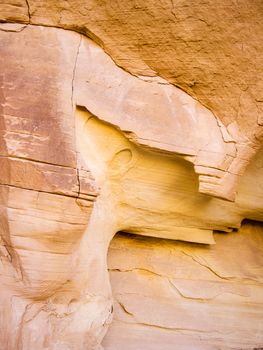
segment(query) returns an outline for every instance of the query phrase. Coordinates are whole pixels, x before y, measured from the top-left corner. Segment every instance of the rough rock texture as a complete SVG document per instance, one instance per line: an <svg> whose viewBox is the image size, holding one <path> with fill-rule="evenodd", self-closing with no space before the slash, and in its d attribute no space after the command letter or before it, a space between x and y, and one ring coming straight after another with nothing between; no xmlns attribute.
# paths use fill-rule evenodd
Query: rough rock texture
<svg viewBox="0 0 263 350"><path fill-rule="evenodd" d="M1 36L1 55L2 89L1 104L2 108L1 121L1 190L2 225L1 240L3 247L3 265L1 269L2 282L6 287L1 291L3 300L1 312L1 343L4 349L31 349L54 348L72 343L76 350L98 342L94 335L84 338L80 336L76 319L72 316L84 314L86 299L80 294L82 281L75 281L81 277L78 258L72 254L77 251L90 215L94 200L98 193L90 172L77 165L72 98L72 80L80 37L73 33L60 31L60 36L55 29L32 27L24 29L20 32L3 32ZM88 306L86 312L93 312L94 304L101 302L93 300ZM85 316L82 327L88 329L97 327L96 323L85 325ZM63 330L69 322L72 328L66 337ZM42 333L35 333L34 327L41 329ZM91 316L86 322L96 321ZM101 316L106 318L104 307ZM25 49L30 46L30 50Z"/></svg>
<svg viewBox="0 0 263 350"><path fill-rule="evenodd" d="M0 259L1 302L0 309L0 350L63 350L98 349L112 319L113 301L107 266L107 252L111 239L119 231L157 238L134 238L130 236L118 236L111 245L109 260L115 303L115 320L104 343L105 349L124 349L124 337L129 338L129 349L171 349L180 344L180 349L249 349L262 347L262 226L253 223L242 225L243 219L263 221L262 85L260 63L262 59L262 3L258 1L248 2L170 2L132 1L128 3L95 1L10 1L0 3ZM166 239L180 240L191 243L172 243Z"/></svg>
<svg viewBox="0 0 263 350"><path fill-rule="evenodd" d="M87 3L83 0L57 1L30 0L14 2L2 3L2 19L6 21L18 21L40 25L61 27L83 33L102 45L116 63L133 74L147 76L161 76L182 89L213 111L216 116L221 120L237 145L235 161L227 166L227 170L234 175L242 174L249 160L260 147L262 136L263 91L261 66L263 51L261 43L263 32L262 18L263 10L262 0L255 0L249 3L245 0L233 1L224 0L217 4L213 0L200 1L178 1L164 0L159 2L138 0L129 2L115 1L92 0ZM221 192L214 183L204 186L204 190L233 200L238 176L228 176L222 179L224 186L231 187ZM29 15L25 21L25 12Z"/></svg>

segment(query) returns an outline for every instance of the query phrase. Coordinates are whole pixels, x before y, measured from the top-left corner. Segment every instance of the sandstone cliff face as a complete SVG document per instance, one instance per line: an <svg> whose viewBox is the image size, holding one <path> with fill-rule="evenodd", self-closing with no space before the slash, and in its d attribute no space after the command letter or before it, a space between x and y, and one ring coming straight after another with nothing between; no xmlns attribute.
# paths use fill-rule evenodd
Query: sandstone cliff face
<svg viewBox="0 0 263 350"><path fill-rule="evenodd" d="M245 0L235 1L222 1L217 5L211 0L199 2L173 1L143 1L139 0L130 2L92 0L87 3L80 0L62 1L21 1L2 3L3 20L59 27L79 32L91 38L101 45L117 64L134 75L151 77L160 76L182 89L213 111L216 116L222 121L231 136L237 143L237 155L232 165L227 168L232 174L238 174L243 172L249 160L260 147L262 136L262 72L261 67L262 53L261 37L263 31L261 18L263 10L261 0L256 0L250 5ZM226 187L231 185L234 193L237 179L227 175L224 181ZM216 182L216 189L206 189L222 196ZM230 192L229 197L233 198L234 194ZM224 190L223 196L227 196Z"/></svg>
<svg viewBox="0 0 263 350"><path fill-rule="evenodd" d="M125 349L170 349L248 349L261 348L263 343L262 333L262 226L257 224L245 223L239 232L231 233L226 236L219 233L215 234L216 246L208 246L163 240L150 239L128 236L118 236L113 240L109 252L109 266L115 302L115 314L114 321L103 343L106 349Z"/></svg>
<svg viewBox="0 0 263 350"><path fill-rule="evenodd" d="M80 1L28 1L1 2L0 45L1 54L0 67L0 160L1 164L0 187L0 279L3 287L0 292L0 348L4 350L59 349L98 349L111 321L114 307L114 320L103 343L104 349L250 349L263 346L262 331L263 318L262 297L262 226L259 222L242 224L244 219L263 221L262 85L260 63L262 59L260 40L263 29L260 19L262 4L256 1L250 6L244 2L222 3L215 7L214 3L132 2L128 4L91 1L87 4ZM122 234L113 239L109 252L110 281L107 270L107 251L113 236L120 231L153 238L142 238ZM169 242L178 239L189 243Z"/></svg>

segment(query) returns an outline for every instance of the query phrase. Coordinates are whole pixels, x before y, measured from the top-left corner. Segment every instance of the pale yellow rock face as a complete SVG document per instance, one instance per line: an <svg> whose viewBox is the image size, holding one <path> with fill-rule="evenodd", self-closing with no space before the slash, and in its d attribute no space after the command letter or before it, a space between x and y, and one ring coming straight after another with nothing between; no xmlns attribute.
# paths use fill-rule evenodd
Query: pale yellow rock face
<svg viewBox="0 0 263 350"><path fill-rule="evenodd" d="M105 350L137 349L166 350L180 349L184 350L195 349L207 350L222 349L262 349L263 339L262 325L263 279L262 225L249 223L245 223L240 231L225 236L219 233L215 234L216 246L208 246L163 240L150 239L121 235L114 238L110 247L108 260L115 303L115 314L113 323L103 342Z"/></svg>
<svg viewBox="0 0 263 350"><path fill-rule="evenodd" d="M262 5L261 1L245 2L213 2L133 1L129 2L77 1L7 1L0 4L0 345L0 350L126 350L259 349L263 347L263 265L262 256L263 222L262 81Z"/></svg>

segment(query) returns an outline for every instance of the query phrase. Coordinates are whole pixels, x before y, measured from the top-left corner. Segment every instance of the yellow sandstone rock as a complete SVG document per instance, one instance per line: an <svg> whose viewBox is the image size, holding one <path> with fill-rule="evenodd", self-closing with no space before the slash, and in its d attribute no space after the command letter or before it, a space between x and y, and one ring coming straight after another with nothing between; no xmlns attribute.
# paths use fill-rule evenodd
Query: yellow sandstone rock
<svg viewBox="0 0 263 350"><path fill-rule="evenodd" d="M0 350L97 350L146 349L153 350L260 349L263 345L263 277L262 244L263 222L262 81L262 3L258 1L219 2L152 1L106 2L100 0L80 1L4 0L0 5L0 325Z"/></svg>

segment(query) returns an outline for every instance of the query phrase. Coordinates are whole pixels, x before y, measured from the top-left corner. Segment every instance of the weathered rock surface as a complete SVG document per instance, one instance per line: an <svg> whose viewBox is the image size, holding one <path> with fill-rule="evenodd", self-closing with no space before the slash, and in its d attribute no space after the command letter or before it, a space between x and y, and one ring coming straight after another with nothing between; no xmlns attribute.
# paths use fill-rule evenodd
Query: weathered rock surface
<svg viewBox="0 0 263 350"><path fill-rule="evenodd" d="M262 107L263 81L261 65L263 54L261 39L263 32L262 18L263 10L262 0L256 0L249 4L245 0L235 1L221 1L219 5L210 0L203 2L191 2L167 0L159 2L138 0L128 4L122 1L108 2L100 0L91 0L88 4L82 0L60 1L27 0L23 3L14 1L2 4L2 20L25 22L40 25L60 27L82 33L90 37L104 47L117 64L133 74L151 77L160 76L182 89L206 106L222 121L231 137L237 144L235 161L226 168L232 175L226 174L222 180L225 190L218 189L218 179L204 185L204 191L233 199L239 175L243 173L249 161L259 149L262 138ZM28 15L27 21L24 19L26 11Z"/></svg>
<svg viewBox="0 0 263 350"><path fill-rule="evenodd" d="M129 338L129 349L171 349L180 344L180 349L248 349L262 346L262 225L254 224L241 225L244 218L263 222L263 167L261 106L262 84L260 64L262 57L260 14L263 6L256 1L248 7L244 2L215 5L208 0L204 3L132 2L128 4L91 1L87 4L80 1L5 1L0 4L0 162L0 282L0 350L38 350L98 349L112 319L112 292L107 270L107 252L111 240L118 231L156 237L163 240L119 236L111 244L109 260L115 303L115 320L104 343L105 349L124 349L124 337ZM178 240L197 243L172 243L166 239ZM229 232L237 230L233 233L213 235L213 231Z"/></svg>
<svg viewBox="0 0 263 350"><path fill-rule="evenodd" d="M35 349L63 347L70 343L77 349L97 344L98 340L95 336L98 326L95 322L92 326L86 322L93 322L97 316L88 318L82 317L84 329L95 329L92 335L86 338L78 335L83 331L78 329L76 316L84 312L87 301L80 293L82 283L73 281L78 263L73 256L78 248L90 215L94 200L98 193L95 185L89 172L77 164L72 98L72 80L80 37L76 34L62 31L58 34L56 29L32 27L25 28L20 32L1 32L1 70L2 74L1 91L1 163L3 171L1 173L1 246L3 246L1 272L1 283L5 286L1 291L1 346L5 349ZM87 313L92 313L96 304L103 305L101 314L95 308L95 314L107 319L103 300L93 300L86 308ZM64 327L68 328L67 336L63 332ZM99 318L99 327L104 322Z"/></svg>
<svg viewBox="0 0 263 350"><path fill-rule="evenodd" d="M249 349L262 348L263 341L262 324L263 281L262 240L262 225L246 223L239 232L231 233L226 236L219 233L215 234L216 245L209 247L195 244L191 245L180 242L175 242L120 235L113 239L109 252L109 267L115 302L115 314L113 323L103 343L105 350L138 349L164 350L180 349L184 350L195 349L201 350L228 349Z"/></svg>

